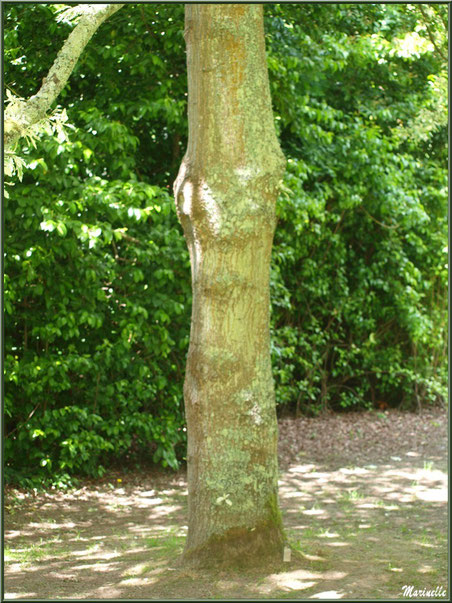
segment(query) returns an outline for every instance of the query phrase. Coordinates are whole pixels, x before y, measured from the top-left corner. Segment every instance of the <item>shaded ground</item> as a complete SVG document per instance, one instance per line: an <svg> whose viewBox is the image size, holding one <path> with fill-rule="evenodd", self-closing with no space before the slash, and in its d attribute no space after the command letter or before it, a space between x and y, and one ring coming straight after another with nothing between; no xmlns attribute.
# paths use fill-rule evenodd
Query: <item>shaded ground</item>
<svg viewBox="0 0 452 603"><path fill-rule="evenodd" d="M70 492L36 494L8 490L5 497L5 598L78 599L231 599L235 598L340 599L402 599L403 585L432 590L440 586L447 590L447 419L445 410L431 409L419 415L396 412L335 415L318 418L283 419L280 424L280 496L285 526L301 558L286 564L276 559L274 567L258 571L236 572L182 570L175 565L182 548L185 534L186 483L184 474L117 474Z"/></svg>

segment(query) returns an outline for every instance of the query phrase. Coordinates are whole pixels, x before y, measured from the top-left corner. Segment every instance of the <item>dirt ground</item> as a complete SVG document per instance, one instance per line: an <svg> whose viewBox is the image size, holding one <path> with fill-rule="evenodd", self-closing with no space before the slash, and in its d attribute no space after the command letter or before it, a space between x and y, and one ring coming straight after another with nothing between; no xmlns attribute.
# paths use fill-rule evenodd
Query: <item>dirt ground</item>
<svg viewBox="0 0 452 603"><path fill-rule="evenodd" d="M103 479L67 492L28 493L9 489L5 495L5 599L221 599L403 599L403 586L436 591L437 598L447 598L447 412L437 408L414 414L391 411L280 420L280 499L285 525L295 551L291 563L276 559L273 567L236 572L185 570L177 566L186 531L186 483L184 473L112 473Z"/></svg>

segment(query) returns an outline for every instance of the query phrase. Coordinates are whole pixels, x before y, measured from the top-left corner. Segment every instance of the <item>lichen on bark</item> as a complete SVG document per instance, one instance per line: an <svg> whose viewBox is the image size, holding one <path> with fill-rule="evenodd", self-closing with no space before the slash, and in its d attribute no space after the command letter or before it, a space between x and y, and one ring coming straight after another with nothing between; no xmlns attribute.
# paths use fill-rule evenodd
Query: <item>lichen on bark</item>
<svg viewBox="0 0 452 603"><path fill-rule="evenodd" d="M78 23L68 37L58 54L47 76L43 79L42 84L38 92L27 100L17 99L6 108L4 115L4 151L11 151L20 138L27 135L30 127L44 119L48 111L66 84L82 52L94 34L102 23L121 8L124 4L88 4L83 7L82 15Z"/></svg>
<svg viewBox="0 0 452 603"><path fill-rule="evenodd" d="M188 456L189 522L185 556L190 562L212 560L226 564L237 557L234 551L251 558L256 553L281 557L284 537L277 509L277 428L273 381L271 371L269 321L269 271L275 219L275 203L285 163L274 129L265 53L262 5L186 5L189 139L186 153L175 183L176 206L190 252L193 290L192 320L184 393L188 432Z"/></svg>

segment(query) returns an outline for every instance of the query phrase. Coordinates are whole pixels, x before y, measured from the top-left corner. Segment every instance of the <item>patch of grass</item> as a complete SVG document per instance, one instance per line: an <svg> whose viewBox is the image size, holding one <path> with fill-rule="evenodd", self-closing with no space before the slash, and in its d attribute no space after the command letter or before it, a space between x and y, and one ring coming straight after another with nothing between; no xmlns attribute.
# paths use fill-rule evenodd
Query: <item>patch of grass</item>
<svg viewBox="0 0 452 603"><path fill-rule="evenodd" d="M61 538L57 537L48 542L44 542L41 538L40 544L32 544L31 546L25 543L17 545L17 548L5 546L4 553L5 562L16 562L27 565L41 560L47 557L53 557L70 551L67 550L63 551L59 548L55 548L54 545L62 543Z"/></svg>
<svg viewBox="0 0 452 603"><path fill-rule="evenodd" d="M292 530L287 530L286 532L289 538L289 544L292 549L298 553L305 559L307 567L313 570L323 571L329 568L330 564L328 558L331 551L327 548L323 547L319 547L318 532L312 528L308 528L302 532L301 539L299 533Z"/></svg>
<svg viewBox="0 0 452 603"><path fill-rule="evenodd" d="M393 565L390 561L388 564L387 571L401 573L399 572L403 572L403 568L399 567L399 565Z"/></svg>
<svg viewBox="0 0 452 603"><path fill-rule="evenodd" d="M318 532L318 536L323 537L330 538L334 538L339 537L339 535L336 531L332 532L331 532L329 527L325 528L321 528Z"/></svg>
<svg viewBox="0 0 452 603"><path fill-rule="evenodd" d="M435 582L439 579L435 574L431 574L419 573L418 568L417 567L413 568L410 563L404 567L402 572L396 573L391 572L392 576L385 586L392 588L395 594L400 590L400 594L402 594L402 587L405 585L413 586L415 590L423 590L421 589L433 590L442 583Z"/></svg>
<svg viewBox="0 0 452 603"><path fill-rule="evenodd" d="M156 537L148 537L144 539L145 545L156 552L158 556L165 557L175 557L182 553L185 537L172 534L168 535L164 535Z"/></svg>
<svg viewBox="0 0 452 603"><path fill-rule="evenodd" d="M338 501L340 505L345 505L345 506L353 504L363 499L364 499L364 495L356 489L351 490L342 493Z"/></svg>
<svg viewBox="0 0 452 603"><path fill-rule="evenodd" d="M446 542L447 540L447 534L438 530L435 530L434 532L434 536L438 541L442 542Z"/></svg>
<svg viewBox="0 0 452 603"><path fill-rule="evenodd" d="M353 501L360 500L364 498L364 495L360 492L357 490L353 490L348 493L349 499L349 500Z"/></svg>
<svg viewBox="0 0 452 603"><path fill-rule="evenodd" d="M302 552L302 541L295 536L292 530L286 530L286 533L289 539L289 544L292 549L298 551L298 552Z"/></svg>
<svg viewBox="0 0 452 603"><path fill-rule="evenodd" d="M126 580L136 578L141 576L152 570L154 566L152 564L148 564L142 563L143 564L139 564L133 568L132 568L124 574L123 579Z"/></svg>
<svg viewBox="0 0 452 603"><path fill-rule="evenodd" d="M71 530L71 534L73 531L74 535L74 540L78 541L82 540L81 531L80 529L74 529L76 530Z"/></svg>

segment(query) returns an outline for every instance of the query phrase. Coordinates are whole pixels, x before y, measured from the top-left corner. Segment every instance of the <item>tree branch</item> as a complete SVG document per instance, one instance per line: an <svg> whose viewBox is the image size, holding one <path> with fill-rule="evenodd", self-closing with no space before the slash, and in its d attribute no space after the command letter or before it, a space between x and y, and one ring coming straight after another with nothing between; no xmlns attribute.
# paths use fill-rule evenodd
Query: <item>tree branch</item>
<svg viewBox="0 0 452 603"><path fill-rule="evenodd" d="M424 22L427 30L428 35L432 44L441 58L442 59L446 62L448 61L448 57L444 55L440 48L437 44L429 25L429 21L428 17L425 13L423 7L419 4L418 6L423 17Z"/></svg>
<svg viewBox="0 0 452 603"><path fill-rule="evenodd" d="M361 207L361 210L370 218L376 223L382 227L386 229L393 230L398 229L401 225L397 223L394 225L387 225L379 221L374 217L363 207Z"/></svg>
<svg viewBox="0 0 452 603"><path fill-rule="evenodd" d="M440 19L442 22L446 31L448 30L448 27L447 22L444 17L441 11L443 7L442 6L438 6L432 5L432 7L434 11L440 18ZM447 11L447 7L445 10Z"/></svg>
<svg viewBox="0 0 452 603"><path fill-rule="evenodd" d="M66 84L82 52L94 34L102 23L121 8L124 4L89 4L83 6L83 13L78 23L65 42L58 54L48 74L44 79L40 90L26 101L20 101L10 104L5 111L4 118L4 149L7 151L12 149L18 140L26 134L28 128L45 118L47 112Z"/></svg>

